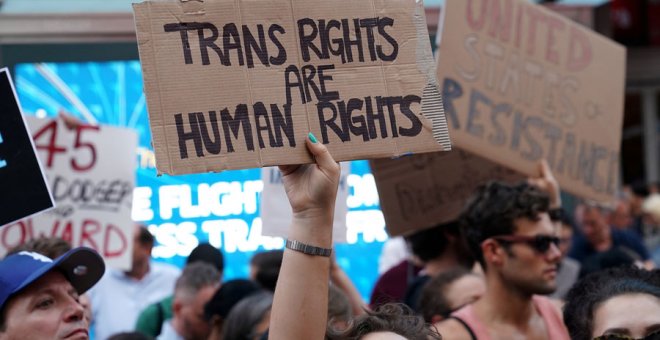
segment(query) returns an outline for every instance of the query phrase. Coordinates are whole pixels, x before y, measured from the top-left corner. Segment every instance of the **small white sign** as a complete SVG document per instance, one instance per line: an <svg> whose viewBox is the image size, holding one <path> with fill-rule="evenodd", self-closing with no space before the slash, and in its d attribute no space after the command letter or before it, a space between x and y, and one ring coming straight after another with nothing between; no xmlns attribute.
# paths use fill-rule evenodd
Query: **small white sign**
<svg viewBox="0 0 660 340"><path fill-rule="evenodd" d="M287 237L287 233L292 219L292 212L282 181L281 173L277 167L266 167L261 170L264 187L261 195L260 206L260 214L263 224L262 231L262 235L267 236ZM347 178L350 172L350 163L342 161L340 181L335 206L335 211L333 229L333 241L337 243L346 243L346 232L347 228L346 223L348 190Z"/></svg>

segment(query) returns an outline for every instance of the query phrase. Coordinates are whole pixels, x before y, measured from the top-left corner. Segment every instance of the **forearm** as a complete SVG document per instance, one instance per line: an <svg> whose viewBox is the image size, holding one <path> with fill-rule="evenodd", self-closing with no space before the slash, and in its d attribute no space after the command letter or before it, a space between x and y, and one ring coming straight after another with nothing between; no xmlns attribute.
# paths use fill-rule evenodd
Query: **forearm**
<svg viewBox="0 0 660 340"><path fill-rule="evenodd" d="M278 340L299 339L323 339L325 334L327 319L327 307L330 258L321 256L313 256L289 249L285 249L283 260L274 297L269 334L269 338ZM325 248L332 248L332 216L318 218L306 219L294 218L289 233L289 239L315 246Z"/></svg>

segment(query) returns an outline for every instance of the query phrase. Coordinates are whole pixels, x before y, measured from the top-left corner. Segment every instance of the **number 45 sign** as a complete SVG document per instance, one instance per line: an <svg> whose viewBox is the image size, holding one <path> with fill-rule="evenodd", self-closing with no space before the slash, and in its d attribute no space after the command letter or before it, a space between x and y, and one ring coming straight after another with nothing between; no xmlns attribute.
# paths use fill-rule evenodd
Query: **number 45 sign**
<svg viewBox="0 0 660 340"><path fill-rule="evenodd" d="M42 235L63 237L74 246L86 246L96 249L104 258L107 265L122 269L129 269L132 249L134 224L131 219L132 193L135 183L137 135L133 130L108 126L95 126L80 124L70 127L62 119L46 120L28 117L27 121L31 131L35 145L44 168L53 197L56 203L56 208L50 211L0 229L0 253L13 246Z"/></svg>

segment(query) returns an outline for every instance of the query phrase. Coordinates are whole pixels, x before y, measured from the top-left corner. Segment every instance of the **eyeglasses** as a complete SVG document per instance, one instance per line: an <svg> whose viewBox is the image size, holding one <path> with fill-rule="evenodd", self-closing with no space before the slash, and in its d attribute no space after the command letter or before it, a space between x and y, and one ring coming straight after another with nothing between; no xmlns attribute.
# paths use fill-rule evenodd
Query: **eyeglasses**
<svg viewBox="0 0 660 340"><path fill-rule="evenodd" d="M544 235L529 236L517 235L508 235L506 236L501 236L493 237L496 241L511 243L524 243L528 245L536 251L541 254L545 254L550 249L551 243L558 247L561 241L559 237Z"/></svg>
<svg viewBox="0 0 660 340"><path fill-rule="evenodd" d="M627 335L615 334L609 334L596 337L592 340L660 340L660 330L656 330L642 338L634 338Z"/></svg>

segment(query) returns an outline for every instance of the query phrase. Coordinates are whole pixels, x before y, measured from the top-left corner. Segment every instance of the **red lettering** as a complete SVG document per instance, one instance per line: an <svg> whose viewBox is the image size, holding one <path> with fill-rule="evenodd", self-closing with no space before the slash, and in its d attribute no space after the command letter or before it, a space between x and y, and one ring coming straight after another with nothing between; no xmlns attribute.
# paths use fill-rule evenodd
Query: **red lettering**
<svg viewBox="0 0 660 340"><path fill-rule="evenodd" d="M98 251L99 249L93 237L100 232L101 226L99 222L89 219L85 219L82 224L81 236L80 245L83 246L87 243L89 247L90 247Z"/></svg>
<svg viewBox="0 0 660 340"><path fill-rule="evenodd" d="M511 0L491 0L490 13L491 16L490 21L489 35L493 38L497 38L499 32L499 39L503 42L507 43L511 39L513 8ZM501 8L501 1L504 1L504 9Z"/></svg>
<svg viewBox="0 0 660 340"><path fill-rule="evenodd" d="M126 250L128 242L126 237L121 229L109 223L105 231L104 240L104 251L103 253L105 258L116 257L121 256ZM112 234L117 235L120 245L117 246L116 250L110 250L111 246L117 242L111 242Z"/></svg>
<svg viewBox="0 0 660 340"><path fill-rule="evenodd" d="M8 250L24 243L31 238L32 230L32 219L26 219L7 226L1 228L2 231L1 236L2 246ZM18 234L18 237L15 236Z"/></svg>
<svg viewBox="0 0 660 340"><path fill-rule="evenodd" d="M567 66L567 71L574 72L581 71L589 65L592 59L592 48L589 39L583 31L576 27L571 27L569 41L569 46Z"/></svg>
<svg viewBox="0 0 660 340"><path fill-rule="evenodd" d="M518 6L517 9L518 7L516 18L515 40L515 44L516 48L520 48L521 44L521 38L523 30L522 27L522 19L524 11L524 7Z"/></svg>
<svg viewBox="0 0 660 340"><path fill-rule="evenodd" d="M527 10L528 23L527 32L528 32L527 39L527 54L531 56L535 53L536 38L537 26L538 22L545 19L542 12L533 7L528 7Z"/></svg>
<svg viewBox="0 0 660 340"><path fill-rule="evenodd" d="M75 151L81 149L86 150L89 154L89 158L87 163L79 163L76 158L71 159L70 163L73 170L80 172L90 170L96 163L97 154L94 144L87 142L82 142L82 133L85 131L99 131L99 126L83 125L77 126L74 147Z"/></svg>
<svg viewBox="0 0 660 340"><path fill-rule="evenodd" d="M56 143L57 139L57 133L58 129L57 120L54 120L44 126L38 131L34 134L33 139L35 143L37 150L42 150L47 152L47 157L46 166L50 168L53 164L54 156L59 153L66 153L66 148L62 146L58 146ZM44 145L38 142L43 134L50 132L50 136L48 140L48 144Z"/></svg>
<svg viewBox="0 0 660 340"><path fill-rule="evenodd" d="M70 244L73 244L73 224L70 220L65 224L63 232L61 233L60 238L61 238L66 241Z"/></svg>
<svg viewBox="0 0 660 340"><path fill-rule="evenodd" d="M469 25L474 31L480 31L484 27L486 18L486 12L487 8L488 0L468 0L467 11L466 18ZM480 12L478 13L479 17L477 18L474 17L475 12L473 7L475 2L479 1L480 5L479 8Z"/></svg>
<svg viewBox="0 0 660 340"><path fill-rule="evenodd" d="M558 66L559 62L559 52L555 49L556 35L555 37L556 30L563 30L565 26L564 22L556 17L548 16L546 20L548 28L547 44L546 49L546 60L553 63Z"/></svg>

